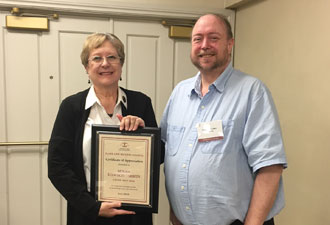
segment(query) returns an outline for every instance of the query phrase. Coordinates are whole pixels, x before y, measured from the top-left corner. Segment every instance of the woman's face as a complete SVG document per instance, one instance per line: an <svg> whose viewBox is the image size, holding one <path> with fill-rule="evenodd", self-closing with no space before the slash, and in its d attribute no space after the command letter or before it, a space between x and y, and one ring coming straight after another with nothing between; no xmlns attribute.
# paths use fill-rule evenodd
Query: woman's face
<svg viewBox="0 0 330 225"><path fill-rule="evenodd" d="M90 52L88 64L86 67L86 70L89 75L89 77L92 82L96 87L101 88L118 87L118 82L121 76L122 70L122 66L120 63L120 59L117 53L117 51L110 42L106 40L99 48L94 49Z"/></svg>

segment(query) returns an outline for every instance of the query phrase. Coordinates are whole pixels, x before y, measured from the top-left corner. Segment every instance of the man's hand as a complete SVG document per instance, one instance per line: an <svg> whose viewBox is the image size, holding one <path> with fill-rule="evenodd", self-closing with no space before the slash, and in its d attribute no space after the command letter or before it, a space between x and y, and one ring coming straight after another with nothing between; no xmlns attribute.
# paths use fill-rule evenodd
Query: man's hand
<svg viewBox="0 0 330 225"><path fill-rule="evenodd" d="M172 207L170 210L170 220L173 225L183 225L177 218L172 210Z"/></svg>
<svg viewBox="0 0 330 225"><path fill-rule="evenodd" d="M104 217L113 217L117 215L131 215L136 213L132 211L130 211L120 209L116 209L122 206L120 202L102 202L101 205L99 212L99 216Z"/></svg>
<svg viewBox="0 0 330 225"><path fill-rule="evenodd" d="M262 225L264 222L268 214L272 207L276 197L278 191L280 178L283 170L283 165L271 165L273 166L262 167L257 173L256 179L255 179L253 191L251 200L247 215L245 221L244 225Z"/></svg>

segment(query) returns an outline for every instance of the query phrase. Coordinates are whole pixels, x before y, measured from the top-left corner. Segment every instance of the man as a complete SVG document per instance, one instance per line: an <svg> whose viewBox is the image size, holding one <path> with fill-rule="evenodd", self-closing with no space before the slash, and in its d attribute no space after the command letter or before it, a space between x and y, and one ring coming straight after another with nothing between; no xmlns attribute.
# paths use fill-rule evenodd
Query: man
<svg viewBox="0 0 330 225"><path fill-rule="evenodd" d="M178 84L174 90L168 102L161 121L162 139L166 143L165 160L165 166L166 188L171 207L171 220L174 225L186 224L193 225L237 225L241 224L250 225L274 224L273 218L284 206L283 184L281 178L282 171L287 165L277 113L270 93L263 83L257 79L234 69L231 64L231 54L234 42L230 25L224 16L209 14L199 18L192 31L192 38L191 61L200 70L197 75Z"/></svg>

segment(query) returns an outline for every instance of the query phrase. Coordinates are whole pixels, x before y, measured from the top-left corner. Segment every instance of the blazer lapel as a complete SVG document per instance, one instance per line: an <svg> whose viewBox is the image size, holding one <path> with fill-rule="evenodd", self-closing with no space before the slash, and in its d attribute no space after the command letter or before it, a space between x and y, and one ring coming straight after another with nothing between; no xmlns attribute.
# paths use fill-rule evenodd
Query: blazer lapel
<svg viewBox="0 0 330 225"><path fill-rule="evenodd" d="M121 104L122 115L123 117L127 116L127 110L123 103L121 101L120 105Z"/></svg>

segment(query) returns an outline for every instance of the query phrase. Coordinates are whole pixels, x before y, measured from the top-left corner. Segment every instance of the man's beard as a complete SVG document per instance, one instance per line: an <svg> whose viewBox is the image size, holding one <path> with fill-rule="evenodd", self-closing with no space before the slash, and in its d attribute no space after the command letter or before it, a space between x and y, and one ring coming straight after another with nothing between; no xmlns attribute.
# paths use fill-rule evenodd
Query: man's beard
<svg viewBox="0 0 330 225"><path fill-rule="evenodd" d="M217 69L218 68L224 64L222 63L218 63L220 62L216 61L209 65L202 65L202 63L200 61L196 60L192 60L192 63L201 71L210 72Z"/></svg>
<svg viewBox="0 0 330 225"><path fill-rule="evenodd" d="M199 55L204 54L208 54L206 53L200 53L198 56L192 57L191 58L192 63L201 71L206 72L211 72L223 67L226 66L229 60L229 56L225 51L224 54L223 52L224 56L222 59L217 59L216 57L215 61L207 65L203 65L203 62L200 62L204 59L200 59Z"/></svg>

